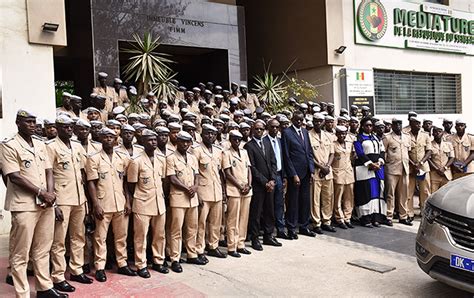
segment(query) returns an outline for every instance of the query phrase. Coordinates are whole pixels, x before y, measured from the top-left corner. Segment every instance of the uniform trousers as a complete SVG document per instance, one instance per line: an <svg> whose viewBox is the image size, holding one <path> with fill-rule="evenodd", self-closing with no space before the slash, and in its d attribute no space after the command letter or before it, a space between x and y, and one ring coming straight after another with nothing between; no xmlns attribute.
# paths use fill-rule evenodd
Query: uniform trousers
<svg viewBox="0 0 474 298"><path fill-rule="evenodd" d="M196 249L198 254L203 254L206 244L206 239L210 249L215 249L218 247L218 243L220 235L220 231L222 218L222 201L213 202L211 201L202 201L202 203L198 209L198 230L196 244ZM206 237L206 231L207 233L207 240Z"/></svg>
<svg viewBox="0 0 474 298"><path fill-rule="evenodd" d="M69 231L69 254L70 258L69 265L72 275L79 275L83 273L82 267L84 263L85 231L84 221L85 213L85 204L77 206L59 206L63 214L64 220L55 222L54 234L54 238L51 250L51 258L52 270L51 277L54 283L58 283L66 280L64 275L67 266L65 258L66 248L66 236Z"/></svg>
<svg viewBox="0 0 474 298"><path fill-rule="evenodd" d="M38 211L31 211L11 212L11 243L12 243L10 260L11 262L11 272L17 297L29 297L30 291L27 276L27 266L31 251L35 276L36 291L44 291L52 288L53 286L50 276L49 268L50 252L54 236L54 223L55 221L54 208L46 208Z"/></svg>
<svg viewBox="0 0 474 298"><path fill-rule="evenodd" d="M109 227L111 224L114 238L114 242L116 261L119 268L122 267L127 266L127 252L126 243L127 237L129 216L124 214L124 212L111 212L109 213L104 213L104 218L101 220L96 219L96 227L94 235L94 249L95 253L94 262L96 270L104 270L107 256L107 248L106 241Z"/></svg>
<svg viewBox="0 0 474 298"><path fill-rule="evenodd" d="M334 210L335 218L338 223L350 222L354 205L354 183L346 184L338 184L334 183L334 198L335 196L334 205Z"/></svg>
<svg viewBox="0 0 474 298"><path fill-rule="evenodd" d="M238 249L245 248L245 242L247 230L249 215L251 196L242 196L240 197L228 197L227 206L228 204L226 225L227 231L227 241L228 251L235 251Z"/></svg>
<svg viewBox="0 0 474 298"><path fill-rule="evenodd" d="M150 225L151 227L151 246L154 264L163 265L165 254L165 231L166 213L156 215L152 216L135 213L133 214L134 228L134 243L135 265L139 270L147 267L147 259L146 255L147 245L147 237Z"/></svg>
<svg viewBox="0 0 474 298"><path fill-rule="evenodd" d="M419 180L416 178L416 174L410 174L408 182L408 215L413 218L414 214L414 205L413 198L417 182L419 186L419 204L420 210L423 210L424 204L431 192L430 179L430 172L426 172L424 180Z"/></svg>
<svg viewBox="0 0 474 298"><path fill-rule="evenodd" d="M300 186L295 185L292 178L288 178L287 193L287 201L286 220L288 231L294 232L298 227L302 229L307 228L309 223L310 217L311 208L310 189L310 173L308 172L306 176L303 178L300 177Z"/></svg>
<svg viewBox="0 0 474 298"><path fill-rule="evenodd" d="M313 180L312 186L313 188L311 215L314 223L316 227L320 227L321 224L328 225L331 223L331 219L333 212L334 198L334 194L333 179L327 180Z"/></svg>
<svg viewBox="0 0 474 298"><path fill-rule="evenodd" d="M258 238L261 228L261 222L262 224L262 229L264 233L264 236L268 236L272 235L275 227L274 204L274 192L267 192L263 189L259 189L256 187L254 187L253 194L250 205L249 215L248 230L249 238L252 239Z"/></svg>
<svg viewBox="0 0 474 298"><path fill-rule="evenodd" d="M444 176L445 175L441 176L437 173L433 171L433 172L430 173L431 179L431 193L433 193L437 191L440 188L448 183L450 181Z"/></svg>
<svg viewBox="0 0 474 298"><path fill-rule="evenodd" d="M454 172L453 175L453 180L457 180L456 179L464 177L473 173L464 173Z"/></svg>
<svg viewBox="0 0 474 298"><path fill-rule="evenodd" d="M387 219L392 220L394 212L395 206L396 204L399 214L400 221L408 218L408 208L407 204L408 196L408 175L398 175L386 174L385 177L386 197L387 203Z"/></svg>
<svg viewBox="0 0 474 298"><path fill-rule="evenodd" d="M285 191L283 187L283 182L281 176L281 175L280 171L276 178L275 182L274 197L274 207L275 225L277 229L278 232L284 232L285 226L285 220L284 216L285 206L285 200L284 193Z"/></svg>
<svg viewBox="0 0 474 298"><path fill-rule="evenodd" d="M179 261L182 249L183 241L187 252L187 258L196 258L197 256L196 243L198 227L198 207L185 208L171 207L170 247L170 255L171 261Z"/></svg>

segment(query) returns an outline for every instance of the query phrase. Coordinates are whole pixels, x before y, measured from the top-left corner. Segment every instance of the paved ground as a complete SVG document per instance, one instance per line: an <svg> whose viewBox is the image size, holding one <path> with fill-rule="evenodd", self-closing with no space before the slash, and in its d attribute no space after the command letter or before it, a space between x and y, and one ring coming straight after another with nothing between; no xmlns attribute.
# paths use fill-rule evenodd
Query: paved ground
<svg viewBox="0 0 474 298"><path fill-rule="evenodd" d="M414 242L418 223L413 227L407 227L396 224L393 228L384 227L376 229L357 227L353 230L342 231L312 238L301 236L299 240L283 241L283 248L265 247L263 252L252 251L252 255L240 258L212 259L207 266L198 266L183 264L184 272L180 274L171 273L167 275L152 273L152 279L146 280L136 277L132 278L108 273L109 281L103 284L96 282L90 286L77 285L77 291L71 297L119 297L186 296L190 297L211 296L385 296L468 297L472 296L431 279L418 268L414 254ZM357 259L364 259L397 268L393 271L383 274L352 266L346 263ZM0 275L3 279L6 273L8 237L1 237L0 242ZM2 282L0 286L0 297L13 297L13 288ZM32 288L35 283L31 280Z"/></svg>

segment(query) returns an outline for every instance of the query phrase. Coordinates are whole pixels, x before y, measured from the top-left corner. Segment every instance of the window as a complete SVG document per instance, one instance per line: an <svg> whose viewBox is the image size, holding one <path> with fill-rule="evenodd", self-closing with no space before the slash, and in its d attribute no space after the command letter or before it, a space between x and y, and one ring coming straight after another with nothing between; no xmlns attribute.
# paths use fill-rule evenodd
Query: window
<svg viewBox="0 0 474 298"><path fill-rule="evenodd" d="M461 82L461 74L446 74L415 72L407 72L388 70L382 70L374 69L375 99L375 109L377 114L405 114L411 111L415 111L421 114L448 114L461 113L462 109Z"/></svg>

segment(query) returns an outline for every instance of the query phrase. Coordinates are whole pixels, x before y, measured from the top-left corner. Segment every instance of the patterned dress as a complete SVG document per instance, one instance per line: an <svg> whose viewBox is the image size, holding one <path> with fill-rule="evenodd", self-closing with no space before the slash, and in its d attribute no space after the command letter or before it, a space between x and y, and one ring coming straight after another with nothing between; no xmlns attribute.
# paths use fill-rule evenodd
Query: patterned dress
<svg viewBox="0 0 474 298"><path fill-rule="evenodd" d="M368 165L371 163L380 162L384 165L384 149L383 144L375 135L362 133L357 136L357 140L353 143L357 156L355 163L355 203L357 215L362 225L364 225L376 222L380 223L385 221L387 208L386 201L384 194L384 167L382 166L380 170L374 171L369 169Z"/></svg>

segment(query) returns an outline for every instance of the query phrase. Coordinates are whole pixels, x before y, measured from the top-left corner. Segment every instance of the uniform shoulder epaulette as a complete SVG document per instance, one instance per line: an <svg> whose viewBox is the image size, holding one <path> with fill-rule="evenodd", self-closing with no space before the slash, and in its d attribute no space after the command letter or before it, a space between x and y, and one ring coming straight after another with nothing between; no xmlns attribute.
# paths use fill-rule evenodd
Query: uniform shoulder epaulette
<svg viewBox="0 0 474 298"><path fill-rule="evenodd" d="M401 132L406 135L411 135L407 132L403 131Z"/></svg>
<svg viewBox="0 0 474 298"><path fill-rule="evenodd" d="M11 137L10 138L6 138L1 141L2 144L5 144L13 140L15 138Z"/></svg>
<svg viewBox="0 0 474 298"><path fill-rule="evenodd" d="M100 151L96 151L89 153L86 155L87 157L88 158L92 157L98 154Z"/></svg>
<svg viewBox="0 0 474 298"><path fill-rule="evenodd" d="M133 146L141 149L144 149L144 146L137 144L133 144Z"/></svg>
<svg viewBox="0 0 474 298"><path fill-rule="evenodd" d="M44 142L45 142L45 139L42 137L35 135L30 136L34 139Z"/></svg>
<svg viewBox="0 0 474 298"><path fill-rule="evenodd" d="M47 144L51 144L55 142L55 139L52 139L44 141L45 143L45 144L49 145Z"/></svg>
<svg viewBox="0 0 474 298"><path fill-rule="evenodd" d="M137 154L135 154L129 158L132 158L130 159L134 160L140 157L141 155L141 153Z"/></svg>
<svg viewBox="0 0 474 298"><path fill-rule="evenodd" d="M102 143L97 141L91 140L90 141L91 143L96 144L102 144Z"/></svg>
<svg viewBox="0 0 474 298"><path fill-rule="evenodd" d="M116 146L118 147L114 148L114 152L115 152L122 155L127 155L129 154L120 150L117 150L121 148L120 147Z"/></svg>
<svg viewBox="0 0 474 298"><path fill-rule="evenodd" d="M215 144L212 144L212 146L218 149L223 150L223 147L219 145Z"/></svg>
<svg viewBox="0 0 474 298"><path fill-rule="evenodd" d="M195 144L191 145L191 148L194 149L201 146L200 144Z"/></svg>
<svg viewBox="0 0 474 298"><path fill-rule="evenodd" d="M81 144L82 143L78 140L74 139L70 139L71 142L73 142Z"/></svg>

